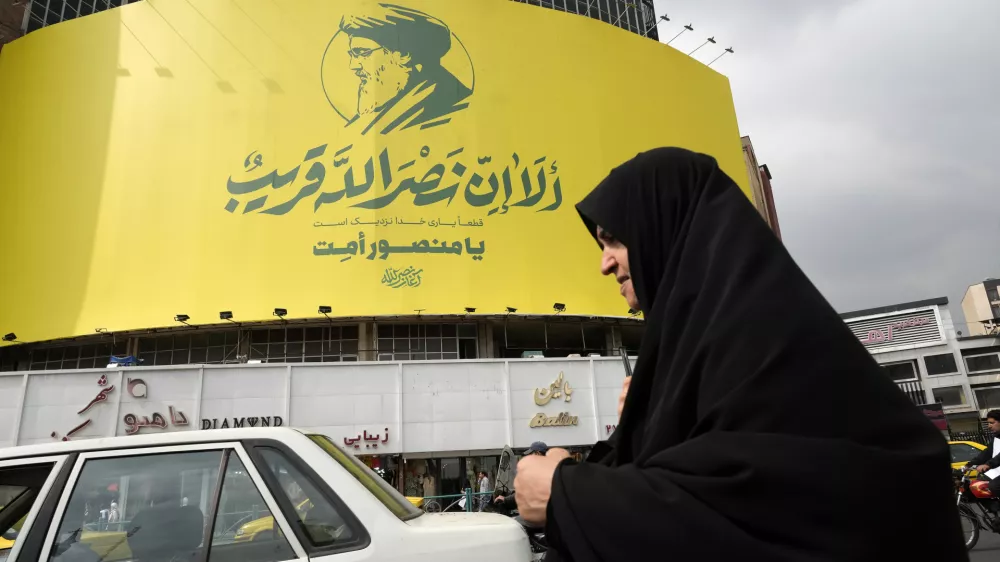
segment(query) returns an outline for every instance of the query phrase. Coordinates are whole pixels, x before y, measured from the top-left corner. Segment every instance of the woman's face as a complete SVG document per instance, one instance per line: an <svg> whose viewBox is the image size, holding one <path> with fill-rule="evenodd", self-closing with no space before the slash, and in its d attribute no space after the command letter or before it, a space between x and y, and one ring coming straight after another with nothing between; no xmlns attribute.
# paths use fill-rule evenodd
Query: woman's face
<svg viewBox="0 0 1000 562"><path fill-rule="evenodd" d="M620 286L620 293L628 304L629 308L637 311L641 309L636 297L630 273L627 248L609 232L598 226L596 230L596 236L603 249L601 264L601 274L606 275L613 275Z"/></svg>

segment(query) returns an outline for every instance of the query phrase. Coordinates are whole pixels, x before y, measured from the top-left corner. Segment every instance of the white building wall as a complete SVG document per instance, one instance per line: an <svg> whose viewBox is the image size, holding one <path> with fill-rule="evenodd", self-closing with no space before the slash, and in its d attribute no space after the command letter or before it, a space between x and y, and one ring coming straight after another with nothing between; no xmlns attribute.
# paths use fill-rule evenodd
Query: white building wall
<svg viewBox="0 0 1000 562"><path fill-rule="evenodd" d="M0 446L120 435L242 426L283 425L326 435L356 454L423 454L456 451L497 451L508 445L518 449L537 441L566 446L590 445L609 434L608 427L617 423L617 400L625 374L621 358L573 358L565 359L493 360L430 362L376 362L288 365L227 365L40 371L0 375ZM560 397L544 400L559 379ZM105 399L96 401L85 413L80 411L103 392ZM540 417L558 424L532 424Z"/></svg>

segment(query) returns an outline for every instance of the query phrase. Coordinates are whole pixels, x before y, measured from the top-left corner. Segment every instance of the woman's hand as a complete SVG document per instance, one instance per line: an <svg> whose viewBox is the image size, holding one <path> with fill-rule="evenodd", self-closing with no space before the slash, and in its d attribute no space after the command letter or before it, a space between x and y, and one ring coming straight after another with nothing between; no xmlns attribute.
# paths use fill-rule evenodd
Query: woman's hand
<svg viewBox="0 0 1000 562"><path fill-rule="evenodd" d="M519 461L514 486L517 493L518 510L522 518L527 522L538 525L544 525L546 521L546 511L551 492L551 487L554 473L559 463L570 456L569 452L560 448L551 448L545 456L537 455L526 456Z"/></svg>
<svg viewBox="0 0 1000 562"><path fill-rule="evenodd" d="M631 377L626 377L624 381L621 393L619 397L618 404L618 418L620 423L621 416L628 391L630 385Z"/></svg>

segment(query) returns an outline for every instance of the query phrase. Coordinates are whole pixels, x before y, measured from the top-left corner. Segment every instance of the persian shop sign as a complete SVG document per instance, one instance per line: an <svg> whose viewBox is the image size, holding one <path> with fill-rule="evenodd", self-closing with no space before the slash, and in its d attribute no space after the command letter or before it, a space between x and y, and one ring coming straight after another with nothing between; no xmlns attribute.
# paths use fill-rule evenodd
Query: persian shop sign
<svg viewBox="0 0 1000 562"><path fill-rule="evenodd" d="M536 405L541 406L547 405L553 400L561 398L566 402L571 402L573 389L564 377L564 373L560 372L554 382L546 387L534 389L534 401ZM578 417L564 411L555 416L549 416L543 413L536 414L529 422L529 427L533 428L542 427L561 427L578 425Z"/></svg>
<svg viewBox="0 0 1000 562"><path fill-rule="evenodd" d="M908 329L927 325L932 322L932 318L925 316L909 318L900 321L892 322L882 326L876 326L869 328L861 327L863 326L852 327L852 330L862 343L867 346L876 345L885 345L891 343L904 331ZM904 341L898 343L919 343L912 340L912 338L908 338ZM936 334L932 339L939 339Z"/></svg>

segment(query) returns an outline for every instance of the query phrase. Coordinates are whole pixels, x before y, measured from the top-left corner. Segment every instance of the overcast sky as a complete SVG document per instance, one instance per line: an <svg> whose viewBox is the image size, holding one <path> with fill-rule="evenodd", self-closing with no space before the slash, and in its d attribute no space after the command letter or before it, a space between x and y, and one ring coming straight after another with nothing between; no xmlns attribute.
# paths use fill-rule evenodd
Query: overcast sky
<svg viewBox="0 0 1000 562"><path fill-rule="evenodd" d="M1000 274L1000 44L1000 0L655 0L658 15L666 14L673 20L658 27L664 43L690 22L695 29L670 44L686 54L713 34L720 44L701 49L694 57L707 63L730 44L736 51L712 65L731 80L741 134L750 136L760 162L769 166L783 238L795 259L840 312L948 295L956 323L962 322L960 302L968 285Z"/></svg>

